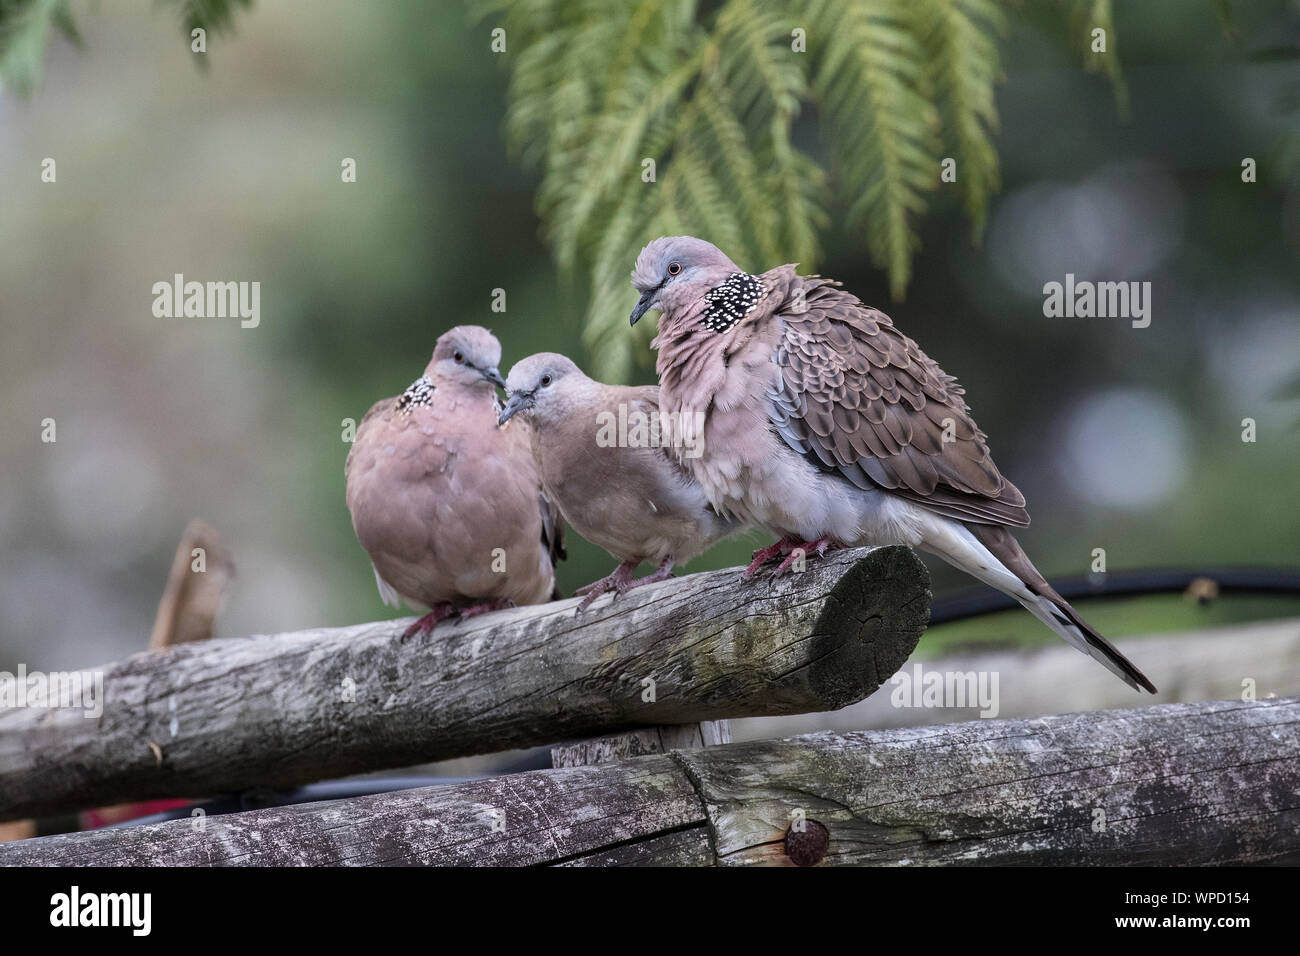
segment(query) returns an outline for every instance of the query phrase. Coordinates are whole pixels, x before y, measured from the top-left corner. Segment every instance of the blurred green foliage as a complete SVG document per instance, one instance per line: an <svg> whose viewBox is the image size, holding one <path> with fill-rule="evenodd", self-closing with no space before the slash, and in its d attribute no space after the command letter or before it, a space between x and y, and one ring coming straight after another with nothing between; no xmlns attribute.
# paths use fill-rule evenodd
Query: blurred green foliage
<svg viewBox="0 0 1300 956"><path fill-rule="evenodd" d="M42 60L50 33L56 31L73 42L80 42L80 38L69 10L69 0L0 0L0 89L10 88L22 95L29 95L40 78Z"/></svg>
<svg viewBox="0 0 1300 956"><path fill-rule="evenodd" d="M78 44L82 42L70 0L0 0L0 92L7 87L24 96L29 96L40 79L43 59L48 39L55 32ZM218 33L232 27L237 10L250 8L253 0L166 0L166 5L175 7L187 38L195 28Z"/></svg>
<svg viewBox="0 0 1300 956"><path fill-rule="evenodd" d="M714 5L687 0L649 0L612 4L604 0L481 0L477 15L498 17L503 32L496 38L511 75L507 128L514 153L544 172L536 204L559 265L568 274L581 266L590 279L584 342L596 357L596 375L624 379L651 333L628 334L622 323L628 266L648 237L678 234L706 235L754 272L791 260L813 272L821 260L818 234L832 205L889 278L892 297L901 299L911 276L913 254L920 243L915 224L940 181L941 161L956 160L956 185L978 239L985 221L988 200L998 183L998 158L990 137L998 122L993 91L1001 69L996 35L1005 31L1006 16L995 0L815 0L803 5L774 0L728 0ZM1070 31L1091 69L1102 69L1122 89L1108 0L1066 3ZM1105 31L1112 46L1102 54L1083 43L1093 28ZM806 106L815 109L820 137L795 125Z"/></svg>

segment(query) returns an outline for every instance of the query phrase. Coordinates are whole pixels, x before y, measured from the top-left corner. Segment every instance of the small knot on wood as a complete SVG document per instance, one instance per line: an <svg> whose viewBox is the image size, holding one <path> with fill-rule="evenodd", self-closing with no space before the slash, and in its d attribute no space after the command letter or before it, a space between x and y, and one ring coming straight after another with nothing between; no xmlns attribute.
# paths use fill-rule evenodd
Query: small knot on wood
<svg viewBox="0 0 1300 956"><path fill-rule="evenodd" d="M817 821L809 819L791 825L785 835L785 851L788 858L797 866L812 866L824 860L829 844L829 831L824 825ZM801 830L795 828L802 825Z"/></svg>

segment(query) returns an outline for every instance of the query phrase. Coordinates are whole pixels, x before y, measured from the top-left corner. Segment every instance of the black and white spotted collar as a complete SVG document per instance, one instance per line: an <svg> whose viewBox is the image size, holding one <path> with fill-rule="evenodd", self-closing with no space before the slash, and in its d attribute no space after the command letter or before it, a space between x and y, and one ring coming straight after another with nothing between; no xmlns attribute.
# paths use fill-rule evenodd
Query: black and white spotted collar
<svg viewBox="0 0 1300 956"><path fill-rule="evenodd" d="M430 379L426 376L421 376L410 385L399 398L397 405L397 409L400 413L409 415L414 407L420 406L431 407L435 387Z"/></svg>
<svg viewBox="0 0 1300 956"><path fill-rule="evenodd" d="M767 289L754 275L738 272L732 274L721 284L711 289L703 297L707 304L701 316L700 324L713 333L724 333L744 319L767 294Z"/></svg>

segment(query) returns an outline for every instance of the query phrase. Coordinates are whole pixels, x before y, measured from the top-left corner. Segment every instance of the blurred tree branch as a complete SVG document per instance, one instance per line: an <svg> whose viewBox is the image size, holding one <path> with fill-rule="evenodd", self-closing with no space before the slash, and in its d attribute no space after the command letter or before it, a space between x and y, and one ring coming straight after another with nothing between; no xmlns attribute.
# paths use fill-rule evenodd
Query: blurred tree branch
<svg viewBox="0 0 1300 956"><path fill-rule="evenodd" d="M0 91L10 88L21 96L29 96L40 81L44 54L50 34L55 31L79 46L83 42L72 13L70 0L0 0ZM250 8L253 0L166 0L166 4L177 8L186 37L195 29L201 28L215 34L232 27L237 10Z"/></svg>

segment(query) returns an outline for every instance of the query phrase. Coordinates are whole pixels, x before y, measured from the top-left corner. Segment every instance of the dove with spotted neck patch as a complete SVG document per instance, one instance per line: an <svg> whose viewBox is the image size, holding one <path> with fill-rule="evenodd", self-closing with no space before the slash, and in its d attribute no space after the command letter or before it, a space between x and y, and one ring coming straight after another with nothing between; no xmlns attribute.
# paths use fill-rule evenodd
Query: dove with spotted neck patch
<svg viewBox="0 0 1300 956"><path fill-rule="evenodd" d="M769 529L780 541L756 552L747 577L768 561L782 556L777 573L784 573L799 556L844 546L901 544L927 550L1013 598L1068 643L1101 663L1135 689L1156 690L1150 681L1052 588L1027 557L1011 531L1030 523L1023 495L999 471L964 398L964 389L884 315L825 278L800 276L791 263L751 276L708 241L683 236L654 239L638 255L631 281L641 295L630 317L633 324L652 308L662 310L656 340L661 410L669 415L704 414L703 455L682 459L718 511Z"/></svg>
<svg viewBox="0 0 1300 956"><path fill-rule="evenodd" d="M429 609L404 635L423 634L452 614L464 617L509 606L542 603L555 596L555 562L563 556L562 525L558 510L543 494L526 423L498 429L495 387L505 385L498 370L501 345L484 327L458 326L441 335L425 372L399 396L377 402L362 420L345 466L346 498L357 538L371 558L383 602Z"/></svg>

